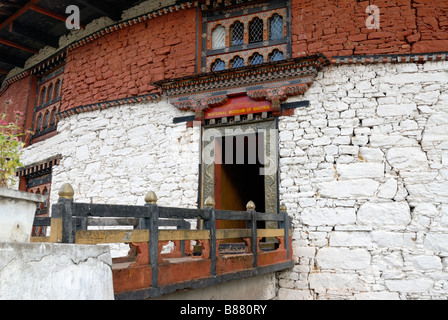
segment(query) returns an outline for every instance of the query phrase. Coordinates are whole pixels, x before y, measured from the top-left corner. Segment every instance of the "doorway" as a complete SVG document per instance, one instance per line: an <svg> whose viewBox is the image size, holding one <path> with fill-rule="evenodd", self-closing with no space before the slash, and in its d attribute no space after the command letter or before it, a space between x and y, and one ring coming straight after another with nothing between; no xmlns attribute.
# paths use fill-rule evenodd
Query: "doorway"
<svg viewBox="0 0 448 320"><path fill-rule="evenodd" d="M223 136L215 138L215 201L217 209L236 211L246 211L246 206L249 201L253 201L256 205L256 211L261 212L265 212L265 180L261 172L264 165L264 133L253 133L250 134ZM221 221L217 228L246 228L245 223L226 221Z"/></svg>

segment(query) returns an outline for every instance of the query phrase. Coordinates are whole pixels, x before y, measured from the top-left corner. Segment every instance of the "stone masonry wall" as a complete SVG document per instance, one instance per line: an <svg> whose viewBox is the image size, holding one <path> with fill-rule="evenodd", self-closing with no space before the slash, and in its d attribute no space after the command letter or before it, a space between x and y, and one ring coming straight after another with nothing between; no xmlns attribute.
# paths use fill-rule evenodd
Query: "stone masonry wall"
<svg viewBox="0 0 448 320"><path fill-rule="evenodd" d="M424 64L393 64L333 66L320 73L317 80L301 100L310 100L310 108L296 109L294 116L280 118L280 142L281 202L286 204L289 214L293 216L293 247L296 264L293 270L280 274L279 299L447 299L448 293L448 62L428 62Z"/></svg>
<svg viewBox="0 0 448 320"><path fill-rule="evenodd" d="M131 26L107 35L67 53L62 92L61 111L83 105L146 94L154 92L156 88L150 83L166 79L191 75L195 74L196 54L196 9L191 9L172 13L164 16Z"/></svg>
<svg viewBox="0 0 448 320"><path fill-rule="evenodd" d="M59 134L45 141L34 144L25 150L24 156L25 166L61 154L62 158L60 165L53 167L51 198L51 203L57 202L59 188L65 183L70 182L75 190L75 201L86 202L137 205L143 205L146 192L155 191L161 205L187 207L196 207L198 180L197 164L199 160L199 131L194 128L186 128L185 123L173 124L173 117L186 115L163 100L158 102L130 105L75 115L61 120L58 126Z"/></svg>
<svg viewBox="0 0 448 320"><path fill-rule="evenodd" d="M293 57L321 52L330 57L337 55L391 54L448 51L448 1L418 0L378 0L374 1L328 0L323 1L301 0L292 0L292 41ZM380 29L367 29L366 20L369 16L366 12L366 8L370 5L377 5L380 11Z"/></svg>

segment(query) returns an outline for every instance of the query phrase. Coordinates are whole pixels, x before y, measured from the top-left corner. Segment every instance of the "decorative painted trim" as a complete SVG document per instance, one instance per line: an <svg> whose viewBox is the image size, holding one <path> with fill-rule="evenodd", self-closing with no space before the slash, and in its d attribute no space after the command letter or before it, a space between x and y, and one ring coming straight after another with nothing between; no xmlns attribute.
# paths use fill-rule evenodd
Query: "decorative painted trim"
<svg viewBox="0 0 448 320"><path fill-rule="evenodd" d="M17 170L16 176L21 177L31 177L35 175L39 175L45 173L50 172L53 166L59 165L62 158L62 155L57 155L57 156L47 159L38 163L33 164Z"/></svg>
<svg viewBox="0 0 448 320"><path fill-rule="evenodd" d="M160 98L160 94L154 93L156 94L150 94L132 97L112 100L100 102L92 104L81 106L67 110L61 112L56 115L58 121L65 118L75 114L80 114L86 112L94 111L99 110L103 110L114 107L127 104L138 103L142 102L155 101Z"/></svg>
<svg viewBox="0 0 448 320"><path fill-rule="evenodd" d="M95 32L81 39L74 42L67 46L67 51L71 51L106 35L137 24L142 23L155 18L171 13L180 11L186 9L190 9L194 8L198 6L198 1L190 1L179 4L173 5L150 12L134 18L119 22Z"/></svg>
<svg viewBox="0 0 448 320"><path fill-rule="evenodd" d="M425 53L403 54L372 55L364 55L342 56L334 56L330 59L331 63L335 65L352 64L365 64L384 63L411 63L415 62L438 61L448 61L448 52L435 52L433 53Z"/></svg>
<svg viewBox="0 0 448 320"><path fill-rule="evenodd" d="M26 77L30 75L30 74L34 74L39 77L45 73L65 63L66 53L64 50L62 50L41 62L30 68L25 70L18 74L10 78L3 83L3 87L0 90L0 97L4 93L9 86L17 81Z"/></svg>
<svg viewBox="0 0 448 320"><path fill-rule="evenodd" d="M161 88L164 95L168 97L171 103L179 109L194 111L199 115L211 108L226 104L230 95L245 94L256 100L263 99L273 101L273 115L280 115L280 103L290 96L301 95L312 85L317 72L330 63L324 55L319 54L312 56L281 61L209 73L175 79L160 81L152 84Z"/></svg>
<svg viewBox="0 0 448 320"><path fill-rule="evenodd" d="M117 23L106 27L70 44L63 48L56 54L12 77L3 82L3 85L0 89L0 97L11 84L31 74L39 73L46 68L54 68L55 66L50 67L50 64L52 64L54 59L59 59L62 55L65 63L65 58L66 52L69 52L86 44L113 32L153 19L173 12L177 12L184 9L189 9L197 7L199 4L197 0L195 1L189 1L159 9L149 13Z"/></svg>

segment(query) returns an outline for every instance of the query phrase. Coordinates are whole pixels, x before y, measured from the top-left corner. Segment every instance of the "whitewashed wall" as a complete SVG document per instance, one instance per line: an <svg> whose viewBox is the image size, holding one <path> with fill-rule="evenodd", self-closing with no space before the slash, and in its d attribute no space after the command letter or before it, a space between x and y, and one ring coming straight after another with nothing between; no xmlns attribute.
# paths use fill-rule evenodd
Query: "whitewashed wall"
<svg viewBox="0 0 448 320"><path fill-rule="evenodd" d="M51 203L57 202L59 188L65 183L70 182L75 190L75 201L82 202L139 205L144 205L144 195L150 191L156 192L160 205L188 207L197 207L199 147L199 128L187 128L185 123L173 124L173 117L186 116L163 100L159 102L118 107L75 115L61 120L58 125L58 135L45 141L34 145L27 149L24 155L25 164L31 164L58 154L62 155L61 164L53 168Z"/></svg>
<svg viewBox="0 0 448 320"><path fill-rule="evenodd" d="M279 299L409 299L448 298L448 62L433 62L423 64L390 64L331 66L322 71L309 91L304 96L287 101L310 100L310 107L295 110L295 115L280 118L280 196L293 218L293 247L296 263L293 270L279 274ZM59 122L59 135L30 147L25 154L25 165L62 153L62 163L54 168L51 202L57 202L57 191L63 183L69 182L75 187L75 201L83 202L142 205L145 193L153 189L157 194L161 205L187 207L196 207L198 188L199 136L197 129L187 129L185 123L172 124L173 117L188 115L163 100L159 102L119 107L71 116Z"/></svg>
<svg viewBox="0 0 448 320"><path fill-rule="evenodd" d="M310 101L310 108L296 109L295 116L280 118L281 200L294 218L293 244L296 266L292 271L281 274L279 299L447 299L448 293L448 62L432 62L423 64L394 64L333 66L321 73L312 87L301 99Z"/></svg>

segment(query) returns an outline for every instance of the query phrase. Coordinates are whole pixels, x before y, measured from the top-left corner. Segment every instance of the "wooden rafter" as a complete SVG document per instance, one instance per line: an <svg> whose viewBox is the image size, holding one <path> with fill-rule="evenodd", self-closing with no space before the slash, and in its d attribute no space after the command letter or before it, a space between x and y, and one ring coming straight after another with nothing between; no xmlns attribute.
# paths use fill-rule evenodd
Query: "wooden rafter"
<svg viewBox="0 0 448 320"><path fill-rule="evenodd" d="M27 47L23 45L17 43L6 39L0 38L0 44L7 45L5 46L13 47L20 50L29 52L35 54L39 53L37 52L39 51L33 48Z"/></svg>
<svg viewBox="0 0 448 320"><path fill-rule="evenodd" d="M102 15L109 17L114 20L116 21L120 20L121 16L121 11L116 9L113 7L102 4L98 1L90 0L75 0L78 2L94 10Z"/></svg>
<svg viewBox="0 0 448 320"><path fill-rule="evenodd" d="M41 0L30 0L29 2L19 9L7 19L3 22L0 25L0 30L4 28L10 24L16 19L22 15L27 11L29 10L30 6L35 4Z"/></svg>
<svg viewBox="0 0 448 320"><path fill-rule="evenodd" d="M31 10L42 14L50 17L54 19L66 22L67 18L66 16L59 14L44 8L38 6L34 4L31 4L29 8ZM80 24L80 27L82 28L86 27L82 24Z"/></svg>
<svg viewBox="0 0 448 320"><path fill-rule="evenodd" d="M34 29L14 21L10 26L9 31L10 33L18 35L27 38L32 39L49 46L56 47L58 46L58 38L48 34L39 30Z"/></svg>

